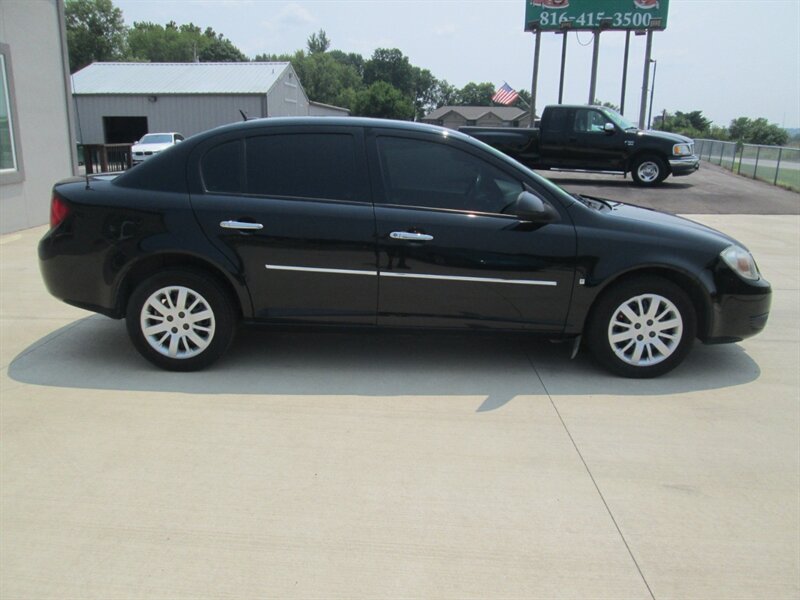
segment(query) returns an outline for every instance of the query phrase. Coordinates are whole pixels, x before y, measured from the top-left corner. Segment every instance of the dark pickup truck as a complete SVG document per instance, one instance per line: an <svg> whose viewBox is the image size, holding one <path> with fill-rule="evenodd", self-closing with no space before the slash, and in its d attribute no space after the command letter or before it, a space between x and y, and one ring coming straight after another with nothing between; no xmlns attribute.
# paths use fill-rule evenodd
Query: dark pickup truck
<svg viewBox="0 0 800 600"><path fill-rule="evenodd" d="M694 145L691 139L673 133L640 130L615 111L601 106L573 105L554 105L545 107L539 128L481 127L462 127L458 130L494 147L531 168L597 171L631 173L634 183L644 186L658 185L669 175L678 176L691 174L699 168L699 159L694 153Z"/></svg>

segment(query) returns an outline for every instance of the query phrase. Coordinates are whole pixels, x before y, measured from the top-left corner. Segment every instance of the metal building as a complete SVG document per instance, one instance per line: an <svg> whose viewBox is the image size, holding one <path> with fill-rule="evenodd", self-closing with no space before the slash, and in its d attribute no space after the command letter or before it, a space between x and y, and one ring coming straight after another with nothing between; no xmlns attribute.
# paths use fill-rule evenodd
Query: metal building
<svg viewBox="0 0 800 600"><path fill-rule="evenodd" d="M133 143L149 132L179 132L187 136L242 119L242 112L249 118L284 116L348 116L347 109L310 102L290 62L242 62L238 63L94 63L72 75L72 87L80 141L84 144Z"/></svg>
<svg viewBox="0 0 800 600"><path fill-rule="evenodd" d="M77 173L77 159L70 98L63 0L46 0L35 2L27 0L0 0L0 234L46 223L49 217L50 191L54 182Z"/></svg>

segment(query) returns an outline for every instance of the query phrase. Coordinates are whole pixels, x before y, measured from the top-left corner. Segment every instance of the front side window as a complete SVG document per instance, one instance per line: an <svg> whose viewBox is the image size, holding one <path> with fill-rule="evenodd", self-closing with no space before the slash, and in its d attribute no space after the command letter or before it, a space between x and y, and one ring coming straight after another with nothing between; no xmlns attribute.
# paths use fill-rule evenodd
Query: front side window
<svg viewBox="0 0 800 600"><path fill-rule="evenodd" d="M268 196L308 198L352 201L357 200L356 187L360 177L356 169L355 140L351 134L325 133L297 133L293 134L275 134L248 138L246 144L246 181L247 193Z"/></svg>
<svg viewBox="0 0 800 600"><path fill-rule="evenodd" d="M4 176L17 174L20 170L15 127L15 115L13 109L14 104L11 92L12 88L8 46L0 43L0 171Z"/></svg>
<svg viewBox="0 0 800 600"><path fill-rule="evenodd" d="M596 110L588 109L578 109L575 113L575 131L583 133L602 133L606 123L610 122L603 114Z"/></svg>
<svg viewBox="0 0 800 600"><path fill-rule="evenodd" d="M522 184L487 162L466 152L443 143L385 136L377 140L385 193L387 203L409 206L491 213L509 212L522 190Z"/></svg>

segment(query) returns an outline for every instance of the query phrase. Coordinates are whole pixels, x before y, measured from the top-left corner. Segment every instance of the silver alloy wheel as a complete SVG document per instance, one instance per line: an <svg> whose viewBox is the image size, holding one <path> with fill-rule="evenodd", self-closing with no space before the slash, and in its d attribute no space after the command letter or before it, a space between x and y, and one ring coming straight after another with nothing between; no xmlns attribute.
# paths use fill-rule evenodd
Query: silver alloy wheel
<svg viewBox="0 0 800 600"><path fill-rule="evenodd" d="M637 175L641 182L648 183L652 183L656 181L660 174L660 168L658 164L650 160L648 160L641 163L637 168Z"/></svg>
<svg viewBox="0 0 800 600"><path fill-rule="evenodd" d="M655 294L641 294L624 301L614 312L608 325L608 340L615 355L625 363L638 367L644 367L657 364L665 360L675 352L683 336L683 321L680 312L673 302L662 296Z"/></svg>
<svg viewBox="0 0 800 600"><path fill-rule="evenodd" d="M151 294L143 305L140 315L140 325L142 334L150 346L162 355L176 359L187 359L198 355L204 351L212 341L215 330L215 316L207 300L194 290L183 286L169 286L160 289Z"/></svg>

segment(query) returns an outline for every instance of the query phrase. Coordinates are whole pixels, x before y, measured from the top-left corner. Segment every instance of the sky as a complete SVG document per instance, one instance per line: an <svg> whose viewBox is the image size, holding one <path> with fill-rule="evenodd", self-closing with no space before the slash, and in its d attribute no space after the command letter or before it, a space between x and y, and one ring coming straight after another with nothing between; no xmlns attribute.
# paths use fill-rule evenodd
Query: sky
<svg viewBox="0 0 800 600"><path fill-rule="evenodd" d="M135 21L194 23L203 28L209 26L229 39L246 55L290 53L305 47L309 35L323 28L331 42L331 48L370 57L376 48L399 48L415 66L429 69L434 76L460 88L469 82L491 82L498 87L507 81L514 89L531 89L534 35L524 32L525 0L370 0L352 1L204 0L113 0L130 27ZM667 30L653 34L652 58L657 61L653 113L700 110L717 125L727 126L734 117L763 117L788 129L800 127L800 0L670 0ZM591 32L571 32L568 41L564 103L588 102L592 53ZM596 98L620 105L625 32L604 32L601 38ZM537 108L557 102L562 36L550 32L542 34ZM645 36L632 36L624 115L634 121L638 120L643 80Z"/></svg>

